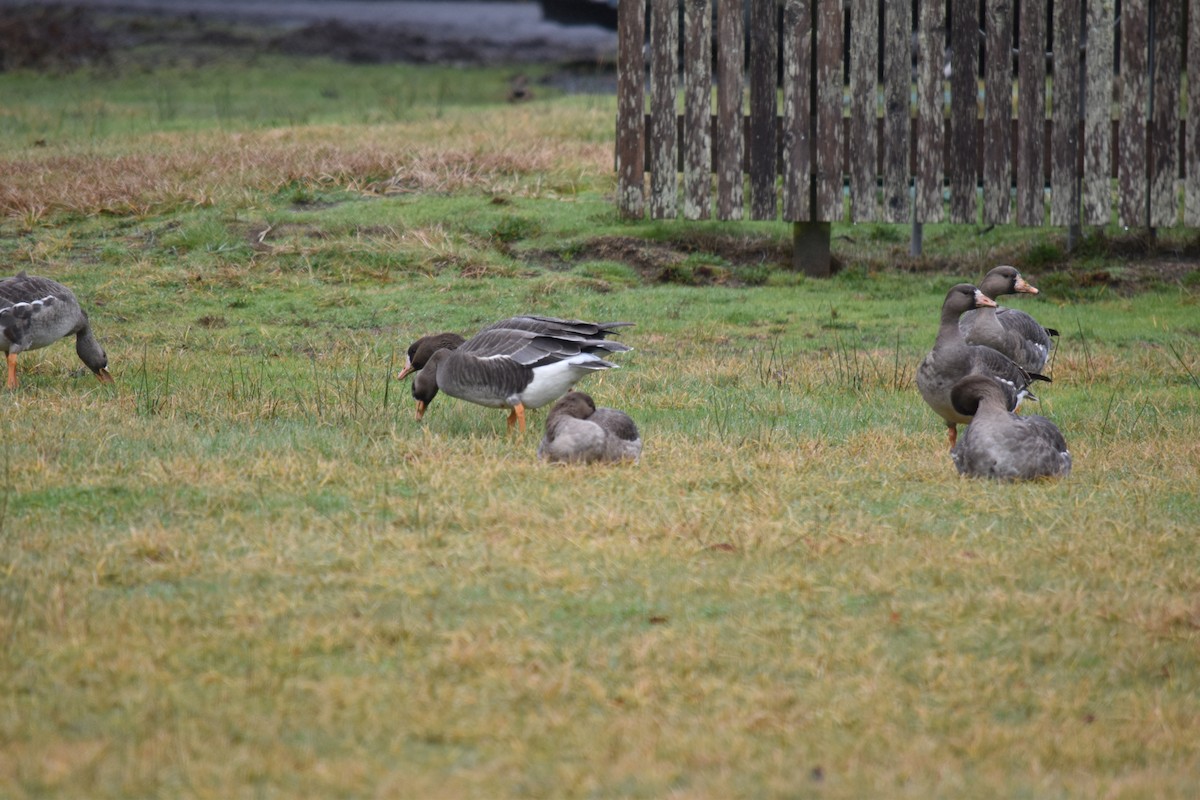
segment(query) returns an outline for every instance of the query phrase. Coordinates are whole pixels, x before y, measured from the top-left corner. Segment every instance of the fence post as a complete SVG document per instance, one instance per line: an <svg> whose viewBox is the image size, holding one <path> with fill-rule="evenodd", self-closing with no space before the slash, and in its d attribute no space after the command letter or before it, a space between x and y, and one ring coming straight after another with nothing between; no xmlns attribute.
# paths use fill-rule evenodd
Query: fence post
<svg viewBox="0 0 1200 800"><path fill-rule="evenodd" d="M831 242L831 222L821 222L805 221L793 223L793 270L802 271L810 277L829 277L832 273Z"/></svg>

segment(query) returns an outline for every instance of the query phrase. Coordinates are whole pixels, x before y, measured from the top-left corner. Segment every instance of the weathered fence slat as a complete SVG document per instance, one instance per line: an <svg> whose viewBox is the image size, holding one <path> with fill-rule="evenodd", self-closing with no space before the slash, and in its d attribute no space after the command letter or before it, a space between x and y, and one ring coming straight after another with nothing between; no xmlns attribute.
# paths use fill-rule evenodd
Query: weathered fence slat
<svg viewBox="0 0 1200 800"><path fill-rule="evenodd" d="M750 35L750 164L751 218L757 220L771 220L776 216L777 93L776 84L777 25L775 0L751 0Z"/></svg>
<svg viewBox="0 0 1200 800"><path fill-rule="evenodd" d="M618 45L621 56L618 62L618 113L616 137L617 199L619 213L626 217L641 217L643 213L645 172L644 151L644 84L645 64L642 43L644 38L645 0L620 0L618 12Z"/></svg>
<svg viewBox="0 0 1200 800"><path fill-rule="evenodd" d="M811 0L788 0L784 8L783 45L785 64L783 79L784 111L782 156L784 176L783 187L783 217L787 222L812 219L810 184L812 170L811 141L812 119L809 100L812 88L808 67L812 58L812 11Z"/></svg>
<svg viewBox="0 0 1200 800"><path fill-rule="evenodd" d="M711 134L711 88L712 84L711 47L711 10L709 0L687 0L685 20L685 77L685 122L683 131L684 151L684 217L689 220L706 219L710 217L712 175Z"/></svg>
<svg viewBox="0 0 1200 800"><path fill-rule="evenodd" d="M912 126L910 106L911 81L912 23L911 13L906 4L881 4L885 14L883 67L884 99L882 186L885 217L890 222L906 222L910 213L909 204L910 131Z"/></svg>
<svg viewBox="0 0 1200 800"><path fill-rule="evenodd" d="M1119 159L1119 208L1120 222L1126 226L1148 226L1147 153L1147 130L1149 91L1148 68L1148 0L1124 0L1120 22L1121 38L1121 83Z"/></svg>
<svg viewBox="0 0 1200 800"><path fill-rule="evenodd" d="M841 0L818 0L817 12L816 78L817 82L815 123L816 139L816 176L814 217L819 221L825 222L842 220L843 214L841 159L843 92L842 66L843 34Z"/></svg>
<svg viewBox="0 0 1200 800"><path fill-rule="evenodd" d="M853 156L849 159L851 219L855 221L872 221L878 218L876 182L878 153L877 104L878 40L876 36L851 36L849 43L849 55L850 145ZM851 0L850 17L852 26L873 27L877 5L876 0Z"/></svg>
<svg viewBox="0 0 1200 800"><path fill-rule="evenodd" d="M1084 156L1082 187L1083 203L1082 217L1085 225L1107 225L1111 220L1112 196L1112 120L1114 49L1114 0L1089 0L1088 9L1085 89Z"/></svg>
<svg viewBox="0 0 1200 800"><path fill-rule="evenodd" d="M943 217L943 155L944 141L943 98L943 57L945 45L945 6L939 2L924 2L920 4L917 44L918 50L916 143L915 166L915 220L919 222L939 222Z"/></svg>
<svg viewBox="0 0 1200 800"><path fill-rule="evenodd" d="M1080 48L1082 6L1079 2L1066 2L1059 0L1054 6L1055 49L1054 54L1054 81L1052 89L1051 182L1051 224L1062 226L1078 226L1080 218L1080 186L1078 170L1080 105L1079 78L1082 60Z"/></svg>
<svg viewBox="0 0 1200 800"><path fill-rule="evenodd" d="M987 4L985 24L985 69L983 147L983 223L1002 224L1008 221L1010 209L1011 179L1012 60L1011 53L1013 37L1013 9L1009 0L994 0Z"/></svg>
<svg viewBox="0 0 1200 800"><path fill-rule="evenodd" d="M744 30L741 0L717 0L718 51L717 56L717 112L716 128L717 188L718 192L717 213L721 220L738 220L742 218L743 196L743 114Z"/></svg>
<svg viewBox="0 0 1200 800"><path fill-rule="evenodd" d="M678 0L651 0L651 20L652 38L663 44L653 49L651 55L651 84L650 165L651 179L650 216L655 219L676 217L677 189L677 134L676 93L678 81Z"/></svg>
<svg viewBox="0 0 1200 800"><path fill-rule="evenodd" d="M1018 122L1016 172L1017 177L1016 216L1017 225L1038 226L1044 224L1045 214L1044 190L1046 163L1044 144L1046 95L1046 0L1026 0L1022 5L1019 36L1018 75Z"/></svg>
<svg viewBox="0 0 1200 800"><path fill-rule="evenodd" d="M979 31L978 10L975 2L960 2L953 5L950 27L951 44L950 115L950 142L951 156L946 168L950 191L950 216L953 223L972 223L976 221L977 148L977 131L978 104L977 76L979 52Z"/></svg>
<svg viewBox="0 0 1200 800"><path fill-rule="evenodd" d="M1184 224L1192 227L1200 226L1200 145L1200 0L1190 0L1187 48L1187 70L1188 94L1186 128L1186 151L1189 156L1184 161L1186 171L1185 180L1185 217Z"/></svg>
<svg viewBox="0 0 1200 800"><path fill-rule="evenodd" d="M854 221L953 222L1066 226L1077 236L1081 224L1104 225L1114 220L1128 227L1200 226L1200 0L1123 0L1118 18L1116 0L1055 0L1033 0L781 0L620 0L616 165L618 209L626 217L706 219L715 212L720 219L777 219L782 189L782 219L796 223L793 241L827 249L829 224L847 217ZM648 4L650 13L649 65L641 47ZM1014 114L1013 38L1017 44ZM717 48L712 56L714 8Z"/></svg>
<svg viewBox="0 0 1200 800"><path fill-rule="evenodd" d="M1149 175L1149 226L1154 227L1170 227L1177 223L1176 179L1178 174L1178 132L1179 78L1182 66L1180 36L1183 23L1181 2L1174 1L1155 3L1153 39L1152 120L1148 157Z"/></svg>

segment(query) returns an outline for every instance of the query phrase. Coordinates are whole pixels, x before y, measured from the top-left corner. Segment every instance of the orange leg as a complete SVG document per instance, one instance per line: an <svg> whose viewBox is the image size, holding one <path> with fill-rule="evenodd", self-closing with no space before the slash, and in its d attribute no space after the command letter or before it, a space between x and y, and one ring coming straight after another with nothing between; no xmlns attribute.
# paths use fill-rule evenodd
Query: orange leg
<svg viewBox="0 0 1200 800"><path fill-rule="evenodd" d="M7 389L15 389L18 384L16 373L17 353L7 353L7 364L8 368L7 379Z"/></svg>
<svg viewBox="0 0 1200 800"><path fill-rule="evenodd" d="M952 451L956 443L957 437L957 426L954 424L948 424L948 433L949 447Z"/></svg>
<svg viewBox="0 0 1200 800"><path fill-rule="evenodd" d="M507 420L508 430L511 432L515 424L519 426L520 433L524 433L526 429L525 412L523 404L519 403L513 407Z"/></svg>

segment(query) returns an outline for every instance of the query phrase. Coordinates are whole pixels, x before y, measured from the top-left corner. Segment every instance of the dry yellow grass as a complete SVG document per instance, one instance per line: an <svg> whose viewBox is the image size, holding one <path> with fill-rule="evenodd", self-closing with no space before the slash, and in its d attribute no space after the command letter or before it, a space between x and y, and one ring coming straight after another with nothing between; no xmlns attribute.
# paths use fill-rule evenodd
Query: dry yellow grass
<svg viewBox="0 0 1200 800"><path fill-rule="evenodd" d="M517 113L482 110L448 115L443 120L369 126L312 126L307 128L147 135L86 148L64 147L65 152L29 150L0 159L0 170L7 176L0 188L0 212L29 226L51 213L66 212L87 216L106 214L141 216L217 204L238 206L257 193L272 193L297 183L382 194L445 193L466 190L496 194L542 196L597 180L612 162L609 144L559 136L567 124L589 129L599 121L599 111L585 111L568 118L562 111L524 110Z"/></svg>

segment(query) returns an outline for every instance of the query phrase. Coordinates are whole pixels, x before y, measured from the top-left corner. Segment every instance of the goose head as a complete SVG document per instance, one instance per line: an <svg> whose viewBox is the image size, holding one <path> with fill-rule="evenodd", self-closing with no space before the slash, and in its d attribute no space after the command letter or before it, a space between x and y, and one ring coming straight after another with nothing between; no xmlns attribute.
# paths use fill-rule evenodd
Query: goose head
<svg viewBox="0 0 1200 800"><path fill-rule="evenodd" d="M1000 265L989 271L979 286L980 290L991 299L1002 295L1022 293L1038 294L1038 289L1027 282L1016 268L1008 265Z"/></svg>
<svg viewBox="0 0 1200 800"><path fill-rule="evenodd" d="M424 360L423 366L417 373L413 379L411 390L412 395L416 403L416 418L420 420L439 391L437 376L437 368L439 363L450 354L452 349L442 348L434 352Z"/></svg>
<svg viewBox="0 0 1200 800"><path fill-rule="evenodd" d="M942 312L943 320L956 320L964 312L973 309L983 307L996 307L995 301L988 297L974 285L964 283L956 285L949 290L943 303Z"/></svg>
<svg viewBox="0 0 1200 800"><path fill-rule="evenodd" d="M451 331L422 337L411 344L407 351L405 367L395 376L399 380L405 378L410 374L421 370L427 365L433 354L442 349L455 349L465 342L465 338Z"/></svg>
<svg viewBox="0 0 1200 800"><path fill-rule="evenodd" d="M90 327L85 326L76 336L76 351L79 358L96 376L103 383L112 383L115 381L107 370L108 359L105 351L91 332Z"/></svg>

